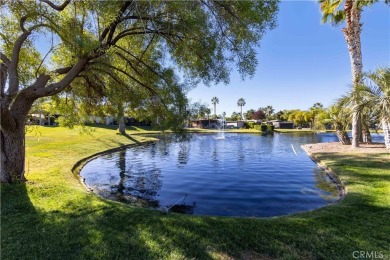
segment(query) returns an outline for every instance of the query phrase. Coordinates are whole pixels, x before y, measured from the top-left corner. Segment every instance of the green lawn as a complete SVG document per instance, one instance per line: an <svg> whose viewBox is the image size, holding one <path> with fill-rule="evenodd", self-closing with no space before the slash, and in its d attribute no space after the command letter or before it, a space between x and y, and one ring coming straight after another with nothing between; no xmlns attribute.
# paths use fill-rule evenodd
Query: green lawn
<svg viewBox="0 0 390 260"><path fill-rule="evenodd" d="M240 218L204 217L173 214L167 214L157 211L136 208L116 202L108 201L86 191L70 170L81 159L101 151L129 144L133 144L150 140L138 135L121 136L116 134L114 129L106 128L95 128L93 135L80 135L78 131L57 127L39 127L40 134L30 133L27 138L27 155L26 172L29 181L25 184L1 186L1 259L228 259L232 257L246 259L351 259L354 251L372 251L381 252L390 259L390 154L367 155L329 154L318 154L314 156L333 169L341 180L346 183L347 195L340 203L313 211L284 217L270 218ZM132 129L130 133L141 133L143 129Z"/></svg>

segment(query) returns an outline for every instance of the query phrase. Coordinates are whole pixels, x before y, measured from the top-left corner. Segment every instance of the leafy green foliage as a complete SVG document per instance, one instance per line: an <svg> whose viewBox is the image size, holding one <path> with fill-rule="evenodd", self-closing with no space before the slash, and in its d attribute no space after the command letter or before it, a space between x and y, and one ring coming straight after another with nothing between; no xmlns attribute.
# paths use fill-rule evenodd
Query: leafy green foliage
<svg viewBox="0 0 390 260"><path fill-rule="evenodd" d="M242 77L253 76L257 62L254 51L266 30L274 28L278 3L274 1L232 1L228 2L208 1L87 1L66 1L61 5L48 1L3 1L1 7L2 13L0 49L4 50L2 62L7 63L9 58L20 57L19 61L15 61L17 84L13 84L12 91L18 93L23 88L32 88L32 84L37 82L37 77L41 76L48 80L39 88L48 87L31 99L59 94L58 98L73 98L71 106L80 110L62 120L67 125L71 125L79 111L91 114L99 114L105 110L115 114L142 114L146 111L151 111L145 117L161 118L163 109L174 118L181 115L186 105L185 93L201 80L206 84L223 82L228 83L231 69L237 67ZM42 39L51 41L47 54L37 52L39 43ZM180 68L181 78L176 74Z"/></svg>

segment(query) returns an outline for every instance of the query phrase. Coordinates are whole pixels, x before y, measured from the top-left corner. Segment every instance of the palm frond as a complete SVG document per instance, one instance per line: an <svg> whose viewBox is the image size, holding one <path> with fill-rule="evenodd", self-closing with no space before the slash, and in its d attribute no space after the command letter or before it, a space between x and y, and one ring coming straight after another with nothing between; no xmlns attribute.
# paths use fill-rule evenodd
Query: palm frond
<svg viewBox="0 0 390 260"><path fill-rule="evenodd" d="M343 22L345 18L345 14L343 10L339 9L342 4L343 0L320 0L319 3L320 3L320 7L322 14L322 23L325 23L329 21L332 25L337 25Z"/></svg>

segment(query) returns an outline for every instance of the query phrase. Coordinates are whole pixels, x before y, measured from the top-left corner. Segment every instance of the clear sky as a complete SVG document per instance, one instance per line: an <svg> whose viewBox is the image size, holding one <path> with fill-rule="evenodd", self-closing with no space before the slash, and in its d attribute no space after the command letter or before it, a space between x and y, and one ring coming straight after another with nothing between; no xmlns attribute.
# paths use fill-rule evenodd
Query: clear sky
<svg viewBox="0 0 390 260"><path fill-rule="evenodd" d="M335 100L349 89L351 82L351 73L349 55L342 31L343 25L335 27L329 24L321 24L321 15L318 2L304 1L281 1L278 17L278 26L265 34L257 51L257 56L259 63L254 78L242 81L237 71L232 71L230 84L207 87L202 85L190 91L188 96L193 101L201 101L209 104L212 109L211 98L216 96L220 99L217 108L217 115L225 111L229 117L233 111L240 112L237 102L240 97L245 99L246 105L242 110L255 109L271 104L276 110L291 109L307 109L317 102L321 102L325 106L331 105ZM364 70L369 71L381 66L390 67L390 7L380 2L362 10L363 29L361 37Z"/></svg>

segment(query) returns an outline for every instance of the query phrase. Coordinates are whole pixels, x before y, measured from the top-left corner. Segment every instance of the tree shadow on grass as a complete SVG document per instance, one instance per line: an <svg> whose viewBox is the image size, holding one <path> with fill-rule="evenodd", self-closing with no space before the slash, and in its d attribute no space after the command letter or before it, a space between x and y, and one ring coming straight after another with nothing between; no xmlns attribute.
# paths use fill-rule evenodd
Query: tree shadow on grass
<svg viewBox="0 0 390 260"><path fill-rule="evenodd" d="M94 128L106 129L117 130L119 126L120 125L111 125L95 124L91 124L86 126ZM150 126L126 126L126 130L131 131L139 131L139 129L146 131L157 130Z"/></svg>
<svg viewBox="0 0 390 260"><path fill-rule="evenodd" d="M164 214L158 211L139 209L113 202L105 201L93 195L85 195L77 200L70 200L63 206L43 209L31 203L26 192L26 186L22 184L17 187L6 187L2 192L2 259L19 259L23 258L50 259L98 258L105 259L167 259L172 258L189 259L209 259L223 257L244 258L242 253L277 259L281 257L303 259L328 258L348 258L354 250L384 251L390 241L388 235L389 227L383 225L390 213L389 208L375 206L361 194L353 194L360 197L360 205L345 205L326 207L310 213L298 214L287 217L264 219L184 216L176 214Z"/></svg>
<svg viewBox="0 0 390 260"><path fill-rule="evenodd" d="M338 172L337 175L341 178L347 179L350 182L364 182L369 185L371 185L374 183L386 182L390 182L390 154L381 154L347 155L335 153L330 154L319 154L314 156L320 160L324 159L331 160L327 162L327 166L336 171L341 167L343 167L342 172ZM337 161L333 161L332 158L337 158Z"/></svg>
<svg viewBox="0 0 390 260"><path fill-rule="evenodd" d="M142 143L130 135L126 133L124 134L119 134L127 138L133 142L137 144L141 144Z"/></svg>

